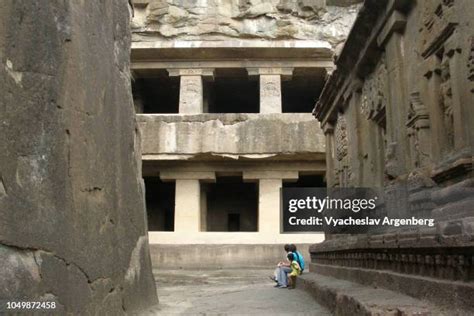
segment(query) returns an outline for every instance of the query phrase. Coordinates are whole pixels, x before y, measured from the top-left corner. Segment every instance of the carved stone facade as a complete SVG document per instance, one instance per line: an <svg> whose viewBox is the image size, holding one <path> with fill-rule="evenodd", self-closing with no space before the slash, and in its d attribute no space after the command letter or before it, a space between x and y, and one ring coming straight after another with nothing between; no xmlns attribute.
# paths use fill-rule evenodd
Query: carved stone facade
<svg viewBox="0 0 474 316"><path fill-rule="evenodd" d="M435 227L414 229L388 228L369 231L370 235L359 235L348 238L334 235L321 244L313 245L311 251L315 269L340 277L349 277L348 267L365 269L368 276L378 271L383 274L392 271L406 275L405 280L416 283L417 276L425 276L429 278L426 284L434 289L441 290L435 279L460 280L468 293L473 293L474 209L473 147L474 141L473 36L474 2L462 0L436 0L432 1L365 1L346 43L336 61L337 68L330 77L313 112L321 123L327 140L335 149L335 155L327 151L328 166L333 165L335 169L327 171L328 184L338 187L381 187L386 193L383 208L377 211L391 217L415 217L435 218ZM388 282L383 282L379 279L373 282L387 288L403 291L412 296L418 295ZM341 163L344 159L344 166L354 173L348 180L341 181ZM442 304L448 302L435 294L427 294L423 298ZM458 302L460 309L473 310L472 303Z"/></svg>
<svg viewBox="0 0 474 316"><path fill-rule="evenodd" d="M143 176L145 180L150 241L153 264L160 267L181 267L200 268L209 264L236 267L249 266L247 251L265 250L250 263L257 266L272 265L280 259L282 244L295 242L304 254L309 245L325 238L322 233L287 234L280 230L280 188L291 186L324 186L325 160L325 139L319 124L311 114L314 101L318 98L328 74L333 68L333 54L336 46L345 40L361 0L255 1L213 0L205 1L151 0L134 0L134 17L132 23L131 67L134 79L132 83L139 127L142 137ZM337 175L346 183L352 175L345 157L337 166Z"/></svg>

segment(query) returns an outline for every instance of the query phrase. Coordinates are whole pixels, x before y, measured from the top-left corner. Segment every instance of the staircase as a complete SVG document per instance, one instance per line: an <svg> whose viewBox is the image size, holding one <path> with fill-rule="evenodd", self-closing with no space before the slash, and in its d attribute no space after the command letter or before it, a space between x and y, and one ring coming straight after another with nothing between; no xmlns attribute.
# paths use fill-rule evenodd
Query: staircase
<svg viewBox="0 0 474 316"><path fill-rule="evenodd" d="M298 278L297 287L306 291L320 304L326 307L335 315L395 315L399 316L418 315L474 315L473 308L474 286L468 283L443 281L435 279L405 275L388 271L343 267L337 267L311 263L309 272L302 275Z"/></svg>

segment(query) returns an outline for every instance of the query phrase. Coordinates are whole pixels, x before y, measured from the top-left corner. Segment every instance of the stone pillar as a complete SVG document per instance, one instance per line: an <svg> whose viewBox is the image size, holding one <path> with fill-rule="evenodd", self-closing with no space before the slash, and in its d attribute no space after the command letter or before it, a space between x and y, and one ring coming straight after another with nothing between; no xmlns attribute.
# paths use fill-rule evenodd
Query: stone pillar
<svg viewBox="0 0 474 316"><path fill-rule="evenodd" d="M281 79L280 75L260 75L260 113L282 113L281 90Z"/></svg>
<svg viewBox="0 0 474 316"><path fill-rule="evenodd" d="M206 219L202 217L201 211L205 211L200 208L204 205L201 196L201 181L215 181L215 172L196 172L162 171L160 174L160 178L165 181L168 180L175 180L175 217L174 232L191 233L200 232L202 225L201 221Z"/></svg>
<svg viewBox="0 0 474 316"><path fill-rule="evenodd" d="M326 122L322 128L325 135L326 145L326 182L328 188L334 187L335 183L335 166L334 162L336 158L335 156L334 131L334 125L328 122Z"/></svg>
<svg viewBox="0 0 474 316"><path fill-rule="evenodd" d="M406 173L406 167L409 160L409 147L406 129L400 127L405 125L408 112L409 97L405 86L406 81L403 35L406 23L406 19L404 15L395 9L386 23L377 40L379 47L385 47L386 57L386 67L390 73L388 77L388 103L386 107L387 126L386 127L387 135L386 172L390 178L396 178Z"/></svg>
<svg viewBox="0 0 474 316"><path fill-rule="evenodd" d="M175 232L198 232L200 229L200 214L201 210L200 183L198 179L182 179L176 180L175 201Z"/></svg>
<svg viewBox="0 0 474 316"><path fill-rule="evenodd" d="M179 114L198 114L203 112L203 84L201 76L181 76L180 81Z"/></svg>
<svg viewBox="0 0 474 316"><path fill-rule="evenodd" d="M198 114L203 113L204 94L203 87L203 77L208 76L213 77L213 69L168 69L169 75L172 76L180 76L180 86L179 109L179 114Z"/></svg>
<svg viewBox="0 0 474 316"><path fill-rule="evenodd" d="M280 214L280 203L281 199L280 194L280 190L282 187L282 180L293 180L298 179L298 172L294 171L277 171L267 172L249 171L243 173L243 180L254 180L258 179L259 183L258 228L259 233L276 235L280 234L281 227Z"/></svg>
<svg viewBox="0 0 474 316"><path fill-rule="evenodd" d="M258 208L259 212L258 217L258 230L262 233L266 233L279 234L281 229L280 214L280 190L282 186L282 179L259 179L259 203Z"/></svg>
<svg viewBox="0 0 474 316"><path fill-rule="evenodd" d="M281 81L291 76L292 74L293 68L247 68L248 72L250 76L259 75L260 89L260 113L266 114L271 113L282 113L282 102Z"/></svg>
<svg viewBox="0 0 474 316"><path fill-rule="evenodd" d="M425 92L425 96L426 104L431 105L437 105L435 106L429 106L429 118L431 126L431 130L432 136L429 141L431 146L430 154L434 162L438 162L441 160L443 148L446 148L448 143L447 136L443 127L443 111L442 106L439 105L441 101L440 98L440 89L441 79L439 75L440 70L438 58L435 54L424 61L423 67L426 71L424 74L425 79L423 83L423 89Z"/></svg>

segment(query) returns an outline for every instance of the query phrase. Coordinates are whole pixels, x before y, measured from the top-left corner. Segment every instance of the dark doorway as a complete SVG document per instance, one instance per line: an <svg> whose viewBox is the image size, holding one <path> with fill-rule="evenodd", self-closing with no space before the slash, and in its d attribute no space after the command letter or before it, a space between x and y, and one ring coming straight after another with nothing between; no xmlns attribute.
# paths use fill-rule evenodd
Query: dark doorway
<svg viewBox="0 0 474 316"><path fill-rule="evenodd" d="M240 214L236 213L230 213L232 214L228 214L228 230L229 232L236 231L240 231Z"/></svg>
<svg viewBox="0 0 474 316"><path fill-rule="evenodd" d="M206 195L206 210L202 210L206 216L206 231L258 231L258 185L255 183L244 183L241 177L217 177L216 183L210 183L202 184L207 187L203 191Z"/></svg>
<svg viewBox="0 0 474 316"><path fill-rule="evenodd" d="M157 177L146 177L145 180L147 217L148 221L148 231L174 231L175 203L175 182L163 182Z"/></svg>

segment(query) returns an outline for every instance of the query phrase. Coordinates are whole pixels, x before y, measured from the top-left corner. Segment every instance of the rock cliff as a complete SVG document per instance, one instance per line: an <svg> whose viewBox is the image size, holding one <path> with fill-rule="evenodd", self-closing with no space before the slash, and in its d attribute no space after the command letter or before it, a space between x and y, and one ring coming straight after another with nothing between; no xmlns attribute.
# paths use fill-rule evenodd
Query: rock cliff
<svg viewBox="0 0 474 316"><path fill-rule="evenodd" d="M131 10L125 0L94 1L51 1L43 2L10 0L0 2L0 282L0 299L37 301L42 299L57 302L57 314L92 315L119 315L157 303L148 247L140 162L140 146L131 95L129 68L130 33L129 24Z"/></svg>
<svg viewBox="0 0 474 316"><path fill-rule="evenodd" d="M284 40L317 40L328 42L334 48L345 39L356 16L360 1L338 1L312 0L200 0L196 1L170 0L134 0L135 14L132 25L133 41L180 40L223 40L231 38L237 39Z"/></svg>

